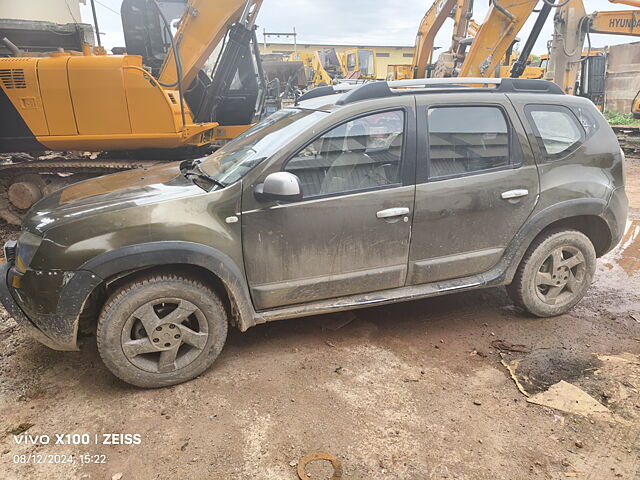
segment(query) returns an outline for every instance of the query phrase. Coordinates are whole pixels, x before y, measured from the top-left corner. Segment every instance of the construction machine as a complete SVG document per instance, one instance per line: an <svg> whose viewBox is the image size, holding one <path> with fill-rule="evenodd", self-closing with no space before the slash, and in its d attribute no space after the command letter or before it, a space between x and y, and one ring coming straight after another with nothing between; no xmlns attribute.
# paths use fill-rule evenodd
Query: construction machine
<svg viewBox="0 0 640 480"><path fill-rule="evenodd" d="M310 53L302 52L296 52L292 53L289 59L290 62L298 61L303 63L306 77L306 88L312 88L322 86L331 85L336 80L343 79L346 73L344 69L339 55L335 48L327 48Z"/></svg>
<svg viewBox="0 0 640 480"><path fill-rule="evenodd" d="M339 57L345 79L360 80L378 80L376 60L376 53L374 49L368 48L352 48L341 52Z"/></svg>
<svg viewBox="0 0 640 480"><path fill-rule="evenodd" d="M456 65L461 64L465 59L467 47L474 42L481 26L473 20L473 0L436 0L427 11L421 21L416 37L413 61L411 65L390 65L387 78L399 80L409 78L448 77L454 75L456 71ZM451 18L454 23L451 47L441 54L437 63L433 63L434 40L447 18ZM508 43L499 65L496 69L493 76L508 77L513 63L512 58L514 44L519 40L513 35ZM520 77L525 78L542 78L544 72L538 67L526 65ZM485 30L482 35L487 35L489 31ZM517 26L513 31L518 32ZM481 36L478 42L483 41Z"/></svg>
<svg viewBox="0 0 640 480"><path fill-rule="evenodd" d="M414 55L411 64L394 64L388 66L387 80L397 80L427 78L432 76L431 72L433 68L432 59L434 48L435 37L442 27L447 18L453 18L454 24L453 43L458 42L467 36L467 32L472 28L472 0L436 0L427 11L421 21L416 35ZM452 43L452 49L456 48Z"/></svg>
<svg viewBox="0 0 640 480"><path fill-rule="evenodd" d="M456 42L455 35L450 58L443 54L438 63L450 63L444 68L436 67L436 76L487 77L496 76L496 71L501 76L536 78L543 76L561 86L566 93L585 96L601 107L604 102L604 79L606 71L606 57L603 52L590 48L584 53L583 44L590 33L604 33L617 35L640 36L640 12L636 10L597 12L587 15L583 0L543 0L540 10L535 10L540 0L494 0L491 4L485 20L479 27L476 34ZM547 19L554 10L554 34L546 67L533 67L528 65L531 52ZM510 61L511 50L519 32L534 11L538 14L531 31L517 59ZM640 0L608 0L612 2L638 7ZM631 109L640 109L636 98ZM467 53L464 48L468 44L472 45Z"/></svg>
<svg viewBox="0 0 640 480"><path fill-rule="evenodd" d="M606 56L601 52L594 51L591 47L590 34L603 34L633 36L640 36L640 10L625 10L587 13L583 0L568 0L558 10L554 19L554 32L550 47L549 61L545 78L555 82L568 94L580 95L589 98L602 109L604 108L604 98L606 67ZM640 152L640 127L631 125L612 125L618 135L621 146L626 152L633 153ZM640 117L640 103L637 95L630 102L628 111ZM640 0L608 0L611 2L640 8ZM587 50L583 51L586 40Z"/></svg>
<svg viewBox="0 0 640 480"><path fill-rule="evenodd" d="M640 36L640 10L627 10L598 12L587 14L583 0L567 0L558 10L554 19L554 32L550 47L549 61L545 78L555 82L568 94L581 94L587 96L591 96L589 83L593 85L599 77L604 77L606 61L602 54L592 54L590 34L603 34L633 36ZM608 0L612 3L622 4L636 7L640 7L640 0ZM589 46L586 53L582 50L587 39ZM603 99L591 98L598 104Z"/></svg>
<svg viewBox="0 0 640 480"><path fill-rule="evenodd" d="M0 133L0 152L87 151L121 152L118 160L92 158L86 161L77 157L64 161L57 158L42 162L21 162L0 165L0 217L11 223L18 223L21 214L44 195L62 186L70 174L97 175L143 165L142 161L130 161L123 152L160 151L156 158L163 158L166 151L207 146L218 140L234 138L253 123L260 108L264 86L255 36L255 20L263 0L188 0L175 35L157 0L124 0L122 7L123 24L128 53L124 55L106 55L105 49L86 46L82 52L54 52L43 55L15 53L14 57L0 58L0 113L3 127ZM220 46L211 74L206 73L204 67L215 48Z"/></svg>
<svg viewBox="0 0 640 480"><path fill-rule="evenodd" d="M303 62L306 78L306 88L312 88L329 85L337 81L347 82L352 81L378 80L375 49L358 47L339 52L334 48L321 49L311 53L305 52L293 52L284 64L278 68L286 70L286 63ZM267 69L267 77L271 77L270 73Z"/></svg>

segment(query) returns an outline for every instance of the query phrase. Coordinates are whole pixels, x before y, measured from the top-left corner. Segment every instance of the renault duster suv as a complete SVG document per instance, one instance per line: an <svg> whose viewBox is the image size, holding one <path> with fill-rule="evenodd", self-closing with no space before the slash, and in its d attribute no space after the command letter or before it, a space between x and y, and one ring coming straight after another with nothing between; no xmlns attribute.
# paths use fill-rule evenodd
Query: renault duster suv
<svg viewBox="0 0 640 480"><path fill-rule="evenodd" d="M7 262L1 269L0 300L15 319L39 341L57 350L77 350L79 328L95 324L98 350L106 366L118 377L140 387L160 387L189 380L207 370L222 350L230 324L243 331L265 322L421 298L504 284L515 303L535 316L546 317L566 313L585 295L594 274L597 259L617 245L625 228L627 201L624 189L624 158L611 127L589 100L565 95L556 85L538 80L486 79L443 79L368 83L343 93L330 86L310 91L297 106L277 112L207 158L112 175L75 184L40 201L27 216L19 241L5 247Z"/></svg>

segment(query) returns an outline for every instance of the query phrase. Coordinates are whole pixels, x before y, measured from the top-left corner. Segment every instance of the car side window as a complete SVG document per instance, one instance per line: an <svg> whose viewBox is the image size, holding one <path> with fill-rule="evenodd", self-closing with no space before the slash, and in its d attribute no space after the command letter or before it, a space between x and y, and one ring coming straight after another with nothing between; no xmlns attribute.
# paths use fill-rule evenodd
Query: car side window
<svg viewBox="0 0 640 480"><path fill-rule="evenodd" d="M584 141L585 131L571 110L563 106L551 105L528 105L526 110L535 132L540 147L549 159L556 159L564 156L577 148Z"/></svg>
<svg viewBox="0 0 640 480"><path fill-rule="evenodd" d="M394 110L367 115L341 124L310 143L291 158L285 166L284 171L294 174L300 179L304 198L367 190L400 183L400 176L404 137L405 113L401 110Z"/></svg>
<svg viewBox="0 0 640 480"><path fill-rule="evenodd" d="M493 106L445 106L428 108L429 162L429 178L439 179L499 168L510 165L510 134L509 125L502 110Z"/></svg>

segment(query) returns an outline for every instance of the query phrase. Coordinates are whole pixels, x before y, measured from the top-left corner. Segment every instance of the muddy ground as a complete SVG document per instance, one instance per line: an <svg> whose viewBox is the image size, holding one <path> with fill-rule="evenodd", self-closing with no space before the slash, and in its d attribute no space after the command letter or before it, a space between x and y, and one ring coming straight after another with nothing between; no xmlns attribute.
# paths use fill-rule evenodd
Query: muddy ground
<svg viewBox="0 0 640 480"><path fill-rule="evenodd" d="M502 287L358 311L353 315L331 315L258 326L245 334L234 332L215 366L193 382L163 390L143 391L116 380L102 365L91 340L81 353L54 352L26 337L0 309L0 477L12 479L86 478L95 479L245 479L284 480L297 478L295 463L309 452L328 452L342 461L345 479L548 479L581 478L595 480L640 478L640 160L629 160L628 184L632 207L627 234L620 247L599 261L597 278L587 298L567 316L534 320L512 306ZM510 366L520 362L515 374L529 394L542 391L562 379L580 388L607 410L606 415L579 415L529 403L501 361ZM75 434L89 434L91 445L18 445L12 431L30 426L26 433L34 435ZM140 445L95 445L96 436L113 433L140 434ZM76 455L73 464L18 464L28 454ZM332 470L325 465L310 465L311 478L329 479ZM495 341L524 345L521 352L500 352ZM0 234L11 238L17 231L4 227Z"/></svg>

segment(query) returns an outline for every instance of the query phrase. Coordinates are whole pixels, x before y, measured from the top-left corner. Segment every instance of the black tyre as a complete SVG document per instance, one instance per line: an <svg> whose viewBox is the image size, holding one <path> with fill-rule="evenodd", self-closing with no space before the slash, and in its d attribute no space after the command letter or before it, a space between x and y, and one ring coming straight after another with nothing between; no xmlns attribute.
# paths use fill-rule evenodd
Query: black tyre
<svg viewBox="0 0 640 480"><path fill-rule="evenodd" d="M532 314L541 317L549 317L564 314L577 304L585 295L592 281L596 266L596 256L594 247L589 238L580 232L572 230L555 230L544 234L531 245L518 268L512 284L507 287L507 291L514 302Z"/></svg>
<svg viewBox="0 0 640 480"><path fill-rule="evenodd" d="M140 387L149 388L163 387L184 382L201 374L213 363L223 348L226 339L228 326L227 314L216 294L199 281L172 275L158 275L135 281L114 293L104 306L97 324L97 344L100 355L107 368L115 375L126 382Z"/></svg>

